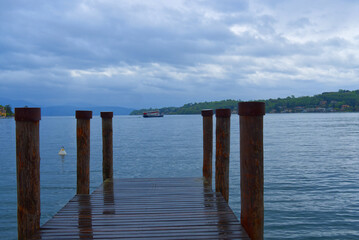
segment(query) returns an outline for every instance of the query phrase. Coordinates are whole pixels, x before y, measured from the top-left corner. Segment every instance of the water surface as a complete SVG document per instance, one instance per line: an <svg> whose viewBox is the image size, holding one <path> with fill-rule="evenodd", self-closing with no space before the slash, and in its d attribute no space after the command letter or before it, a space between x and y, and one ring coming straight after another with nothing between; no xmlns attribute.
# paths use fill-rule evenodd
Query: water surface
<svg viewBox="0 0 359 240"><path fill-rule="evenodd" d="M268 114L264 118L265 230L265 239L359 239L359 113L337 113L317 114ZM115 116L113 120L114 134L114 177L119 178L164 177L194 177L202 175L202 117L198 115L185 115L183 116L166 116L162 118L147 119L137 116ZM76 192L76 121L74 117L43 117L40 124L41 184L41 224L49 219L73 197ZM0 170L0 194L2 201L0 208L0 234L8 239L16 239L16 190L15 121L11 119L0 119L0 159L2 166ZM237 115L233 115L231 119L230 199L230 206L239 218L240 215L239 136L239 120ZM102 182L102 154L101 121L100 117L94 117L91 121L91 186L91 192ZM64 145L68 155L63 159L56 154Z"/></svg>

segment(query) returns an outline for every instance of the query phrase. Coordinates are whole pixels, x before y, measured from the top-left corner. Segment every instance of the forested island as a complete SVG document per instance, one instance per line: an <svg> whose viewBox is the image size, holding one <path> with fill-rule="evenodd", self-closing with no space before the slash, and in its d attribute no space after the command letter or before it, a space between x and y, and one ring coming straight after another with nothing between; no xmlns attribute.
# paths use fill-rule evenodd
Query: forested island
<svg viewBox="0 0 359 240"><path fill-rule="evenodd" d="M266 113L295 113L318 112L359 112L359 90L352 91L346 90L340 90L337 92L326 92L313 96L309 96L299 97L289 96L285 98L270 99L264 100L255 100L258 101L265 102L266 106ZM233 113L237 113L237 107L239 100L221 100L223 101L218 101L195 103L190 103L186 104L181 107L166 107L158 109L161 113L168 115L181 114L200 114L203 109L231 108ZM147 111L152 111L156 109L149 108L151 109L145 109L135 110L130 113L132 115L140 115Z"/></svg>

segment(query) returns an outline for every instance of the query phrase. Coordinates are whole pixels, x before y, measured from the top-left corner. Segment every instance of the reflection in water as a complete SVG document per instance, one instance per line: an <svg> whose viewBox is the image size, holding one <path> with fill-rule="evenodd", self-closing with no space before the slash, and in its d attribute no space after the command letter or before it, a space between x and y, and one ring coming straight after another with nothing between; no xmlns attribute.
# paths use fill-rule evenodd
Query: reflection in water
<svg viewBox="0 0 359 240"><path fill-rule="evenodd" d="M208 215L209 219L213 219L215 222L213 227L217 229L218 239L225 239L232 238L235 234L233 231L237 226L233 224L238 219L235 219L233 214L231 214L228 210L227 204L222 196L216 195L221 193L216 193L212 191L212 185L209 185L209 181L203 180L203 204L205 211L206 215Z"/></svg>
<svg viewBox="0 0 359 240"><path fill-rule="evenodd" d="M231 226L230 222L233 221L233 217L229 214L222 214L220 213L227 210L225 206L226 205L223 205L224 200L223 199L221 204L220 199L217 199L216 204L218 220L218 225L217 225L219 237L219 239L226 238L227 234L232 235L231 229L232 231L232 224Z"/></svg>
<svg viewBox="0 0 359 240"><path fill-rule="evenodd" d="M103 193L104 201L104 205L103 214L112 215L110 214L115 214L114 201L114 196L113 183L112 179L108 179L103 183L103 187L104 195Z"/></svg>
<svg viewBox="0 0 359 240"><path fill-rule="evenodd" d="M61 162L61 173L64 173L65 171L65 156L63 155L59 155L59 159Z"/></svg>
<svg viewBox="0 0 359 240"><path fill-rule="evenodd" d="M204 192L212 192L212 178L203 178L203 184Z"/></svg>
<svg viewBox="0 0 359 240"><path fill-rule="evenodd" d="M93 239L92 217L92 216L90 196L91 195L79 195L77 196L81 199L78 203L82 206L79 206L78 225L79 229L79 233L80 239Z"/></svg>
<svg viewBox="0 0 359 240"><path fill-rule="evenodd" d="M65 170L64 166L65 162L65 156L63 155L59 155L59 157L61 161L61 171L63 174Z"/></svg>

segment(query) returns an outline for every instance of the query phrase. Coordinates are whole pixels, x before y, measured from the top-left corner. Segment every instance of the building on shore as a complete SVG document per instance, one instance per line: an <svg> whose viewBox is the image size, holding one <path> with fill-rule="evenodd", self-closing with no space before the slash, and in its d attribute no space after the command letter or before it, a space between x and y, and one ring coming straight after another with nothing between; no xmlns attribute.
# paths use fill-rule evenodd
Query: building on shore
<svg viewBox="0 0 359 240"><path fill-rule="evenodd" d="M0 107L0 118L6 117L6 109L4 107Z"/></svg>

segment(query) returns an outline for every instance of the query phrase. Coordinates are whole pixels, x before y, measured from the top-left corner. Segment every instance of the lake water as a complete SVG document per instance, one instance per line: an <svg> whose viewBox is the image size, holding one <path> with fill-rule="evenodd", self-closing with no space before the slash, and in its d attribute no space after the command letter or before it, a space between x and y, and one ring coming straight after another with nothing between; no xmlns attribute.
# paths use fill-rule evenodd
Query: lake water
<svg viewBox="0 0 359 240"><path fill-rule="evenodd" d="M359 113L333 113L317 114L269 114L264 117L264 163L265 239L359 239ZM169 177L196 177L202 175L202 117L198 115L185 115L183 116L167 116L155 119L147 119L137 116L115 116L113 120L114 134L114 178ZM76 121L74 117L43 117L40 123L41 183L41 225L49 219L73 197L76 192ZM15 130L15 119L0 119L0 159L1 163L0 174L0 234L2 239L16 239L17 229ZM231 119L230 193L230 206L239 218L240 215L239 139L239 120L237 115L233 115ZM91 192L102 183L102 158L101 117L94 117L91 121ZM68 155L62 160L57 154L61 146L65 146Z"/></svg>

